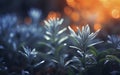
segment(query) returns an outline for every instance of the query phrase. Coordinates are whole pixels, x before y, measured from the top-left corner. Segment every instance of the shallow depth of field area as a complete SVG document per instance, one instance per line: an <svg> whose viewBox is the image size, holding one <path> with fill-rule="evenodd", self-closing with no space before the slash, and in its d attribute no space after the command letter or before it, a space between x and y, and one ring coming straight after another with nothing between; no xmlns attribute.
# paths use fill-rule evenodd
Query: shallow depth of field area
<svg viewBox="0 0 120 75"><path fill-rule="evenodd" d="M0 75L120 75L120 0L9 0L0 0Z"/></svg>

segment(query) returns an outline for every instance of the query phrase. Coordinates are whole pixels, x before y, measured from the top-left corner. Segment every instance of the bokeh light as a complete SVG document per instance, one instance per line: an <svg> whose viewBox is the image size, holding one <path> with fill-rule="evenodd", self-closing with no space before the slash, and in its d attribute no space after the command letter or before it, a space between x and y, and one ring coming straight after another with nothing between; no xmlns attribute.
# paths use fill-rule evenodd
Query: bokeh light
<svg viewBox="0 0 120 75"><path fill-rule="evenodd" d="M66 6L64 9L65 14L68 16L70 16L72 12L72 9L70 7Z"/></svg>
<svg viewBox="0 0 120 75"><path fill-rule="evenodd" d="M94 30L96 31L102 28L102 25L98 23L95 23L94 26Z"/></svg>
<svg viewBox="0 0 120 75"><path fill-rule="evenodd" d="M47 19L54 18L61 17L61 14L58 12L57 12L52 11L48 13Z"/></svg>
<svg viewBox="0 0 120 75"><path fill-rule="evenodd" d="M76 24L76 23L78 24L79 22L79 25L83 25L82 24L81 22L85 21L86 23L90 23L94 25L96 27L94 28L95 30L101 28L101 26L100 26L102 23L106 23L112 19L112 18L115 19L119 19L120 17L120 0L66 0L67 4L67 5L64 9L65 14L70 18L71 18L72 22Z"/></svg>
<svg viewBox="0 0 120 75"><path fill-rule="evenodd" d="M30 17L26 17L24 20L24 22L28 25L32 23L32 19Z"/></svg>
<svg viewBox="0 0 120 75"><path fill-rule="evenodd" d="M80 14L77 12L72 12L71 16L69 17L75 22L76 22L80 20Z"/></svg>
<svg viewBox="0 0 120 75"><path fill-rule="evenodd" d="M120 17L120 13L118 9L113 9L112 12L112 17L116 19L118 19Z"/></svg>

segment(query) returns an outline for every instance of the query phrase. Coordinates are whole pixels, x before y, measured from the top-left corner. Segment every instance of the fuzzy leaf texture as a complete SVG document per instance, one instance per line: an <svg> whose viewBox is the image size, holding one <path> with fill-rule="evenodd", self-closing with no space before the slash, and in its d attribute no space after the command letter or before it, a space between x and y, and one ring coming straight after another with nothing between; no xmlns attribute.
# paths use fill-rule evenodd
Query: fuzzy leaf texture
<svg viewBox="0 0 120 75"><path fill-rule="evenodd" d="M72 47L77 49L82 50L85 46L86 48L97 44L104 42L103 41L99 41L93 42L95 38L99 32L100 30L95 31L97 32L92 32L91 34L89 25L85 25L87 26L83 26L81 31L77 26L78 32L77 30L77 34L70 26L68 27L70 31L70 35L71 33L70 37L74 39L76 41L72 41L77 43L76 44L79 46L77 48L75 44L75 48L73 45Z"/></svg>
<svg viewBox="0 0 120 75"><path fill-rule="evenodd" d="M50 18L49 20L45 20L44 23L45 23L46 35L45 33L44 38L52 43L57 44L55 45L60 45L61 44L66 40L68 39L68 36L62 37L65 35L65 31L68 29L66 28L61 29L61 26L64 20L63 19L55 18Z"/></svg>

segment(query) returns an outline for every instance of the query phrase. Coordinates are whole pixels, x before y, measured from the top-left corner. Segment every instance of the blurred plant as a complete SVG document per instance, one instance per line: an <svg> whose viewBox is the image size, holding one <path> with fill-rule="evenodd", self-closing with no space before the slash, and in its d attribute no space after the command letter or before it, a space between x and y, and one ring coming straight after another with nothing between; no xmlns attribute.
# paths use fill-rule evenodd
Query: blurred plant
<svg viewBox="0 0 120 75"><path fill-rule="evenodd" d="M8 14L9 15L6 15L0 18L0 36L3 37L4 37L4 35L10 31L11 31L11 28L15 27L15 25L17 22L17 16L16 15L12 15Z"/></svg>
<svg viewBox="0 0 120 75"><path fill-rule="evenodd" d="M120 73L119 71L113 71L109 73L112 75L119 75Z"/></svg>
<svg viewBox="0 0 120 75"><path fill-rule="evenodd" d="M35 49L32 50L27 47L28 48L23 47L24 52L20 51L19 52L27 58L29 63L33 63L32 62L36 56L37 53Z"/></svg>
<svg viewBox="0 0 120 75"><path fill-rule="evenodd" d="M97 35L99 31L98 29L95 33L90 33L90 29L88 25L86 25L85 27L83 26L81 31L79 28L77 28L78 30L77 34L70 26L68 27L70 31L70 35L71 33L70 37L73 42L74 46L69 46L72 48L77 49L77 54L78 52L81 57L79 59L81 60L82 64L83 71L85 71L87 69L88 65L91 65L96 63L96 60L93 56L93 54L89 53L87 48L92 46L103 42L104 41L94 41L94 40Z"/></svg>
<svg viewBox="0 0 120 75"><path fill-rule="evenodd" d="M22 45L29 46L33 46L31 47L36 46L36 43L37 41L42 39L42 35L43 35L44 31L42 27L37 27L33 25L28 26L24 25L26 26L20 26L22 25L16 27L16 37L17 35L16 39L20 40L18 42L20 46ZM39 34L40 32L41 34L41 35ZM34 42L33 43L33 41L34 41Z"/></svg>
<svg viewBox="0 0 120 75"><path fill-rule="evenodd" d="M0 28L1 29L6 29L7 30L9 28L13 27L17 22L17 16L14 14L9 14L7 15L1 17L0 25L1 23Z"/></svg>
<svg viewBox="0 0 120 75"><path fill-rule="evenodd" d="M28 13L30 17L31 17L34 24L38 23L40 18L41 18L42 12L40 10L33 8L31 9L30 9L29 13Z"/></svg>
<svg viewBox="0 0 120 75"><path fill-rule="evenodd" d="M58 54L61 49L65 47L64 46L67 44L62 42L66 42L64 41L68 39L68 36L65 35L65 30L66 32L67 28L60 29L61 24L63 23L63 19L56 18L52 18L47 21L44 21L45 23L46 35L45 33L44 37L48 42L49 47L51 47L51 51L47 53L49 54L53 54L60 55Z"/></svg>
<svg viewBox="0 0 120 75"><path fill-rule="evenodd" d="M106 64L113 63L111 65L114 64L114 67L116 67L116 66L118 67L118 69L117 68L115 69L113 68L113 70L110 72L111 75L119 75L120 73L119 67L120 67L120 59L116 56L115 55L106 55L106 57L105 57L105 63L104 64L106 65ZM115 62L117 62L117 64ZM117 65L118 64L118 65ZM113 66L112 66L113 67Z"/></svg>
<svg viewBox="0 0 120 75"><path fill-rule="evenodd" d="M106 56L105 60L106 58L105 64L109 62L110 61L114 61L114 60L120 63L120 59L117 57L113 55L106 55Z"/></svg>
<svg viewBox="0 0 120 75"><path fill-rule="evenodd" d="M120 49L120 37L116 35L108 35L108 41L106 41L110 44L112 44L113 48L118 49Z"/></svg>
<svg viewBox="0 0 120 75"><path fill-rule="evenodd" d="M2 17L1 16L0 25L0 50L2 51L0 51L2 55L0 56L4 56L6 58L5 60L7 64L9 70L14 70L13 74L15 74L19 69L19 71L22 70L21 73L22 74L26 74L26 70L24 70L24 68L25 67L27 67L28 70L30 70L30 73L31 71L32 73L31 68L34 69L37 67L40 67L41 65L44 61L40 60L38 62L33 60L34 58L32 57L32 53L36 52L35 50L31 50L28 48L26 48L24 47L24 52L20 51L22 52L18 53L18 50L21 49L22 46L26 46L34 47L36 42L37 41L43 38L41 38L43 31L42 33L42 28L38 27L36 27L33 25L28 26L24 24L20 25L17 24L18 18L14 15L7 15ZM25 56L27 60L27 61L28 61L26 66L26 61L26 60L21 62L22 59L23 61ZM17 68L16 70L13 68ZM38 34L41 33L41 35ZM20 60L17 59L20 58ZM13 61L10 60L14 59L13 60ZM30 69L29 69L28 67L30 67ZM34 53L33 55L35 55ZM23 64L24 66L23 68ZM12 73L10 74L12 75ZM20 56L22 57L19 57Z"/></svg>
<svg viewBox="0 0 120 75"><path fill-rule="evenodd" d="M29 75L31 74L27 71L22 70L21 74L24 75Z"/></svg>
<svg viewBox="0 0 120 75"><path fill-rule="evenodd" d="M30 48L26 47L27 48L23 47L23 51L24 49L23 53L22 51L18 51L24 56L25 56L28 62L26 68L27 66L28 71L29 70L31 74L33 74L33 70L38 67L40 67L44 62L45 64L45 60L43 60L39 62L35 63L35 61L37 57L38 52L34 49L31 50ZM28 72L23 70L22 73L23 74L27 72L28 75L30 73Z"/></svg>
<svg viewBox="0 0 120 75"><path fill-rule="evenodd" d="M89 53L93 54L96 60L97 64L96 65L91 67L92 68L87 69L90 71L93 71L94 68L98 75L115 74L116 75L120 73L116 71L119 71L120 63L119 54L120 54L119 50L112 49L112 48L101 51L96 49L97 48L91 47L89 49Z"/></svg>
<svg viewBox="0 0 120 75"><path fill-rule="evenodd" d="M3 58L0 58L0 74L4 74L3 75L7 74L7 71L8 69L5 65L5 61L4 63Z"/></svg>
<svg viewBox="0 0 120 75"><path fill-rule="evenodd" d="M1 19L0 22L0 37L1 35L0 40L0 47L5 47L6 50L9 50L7 49L14 51L18 51L16 50L22 46L22 45L33 46L33 44L30 43L34 41L35 41L42 39L41 36L43 36L38 34L39 33L43 34L41 33L43 33L43 31L42 27L36 27L33 25L28 26L24 24L21 25L17 24L18 20L17 16L16 15L8 14L10 15L6 15L0 18ZM35 42L34 42L34 46L35 46Z"/></svg>
<svg viewBox="0 0 120 75"><path fill-rule="evenodd" d="M17 21L17 16L13 14L11 14L13 15L9 14L7 15L6 15L2 17L1 16L0 25L0 37L1 35L0 40L0 44L4 47L5 46L9 46L7 45L11 46L15 49L13 50L16 50L16 46L15 42L12 41L12 37L13 37L15 33L16 32L12 33L14 32L11 32L15 30L12 28L15 28ZM12 47L8 47L10 48ZM12 45L10 45L10 44L11 44Z"/></svg>

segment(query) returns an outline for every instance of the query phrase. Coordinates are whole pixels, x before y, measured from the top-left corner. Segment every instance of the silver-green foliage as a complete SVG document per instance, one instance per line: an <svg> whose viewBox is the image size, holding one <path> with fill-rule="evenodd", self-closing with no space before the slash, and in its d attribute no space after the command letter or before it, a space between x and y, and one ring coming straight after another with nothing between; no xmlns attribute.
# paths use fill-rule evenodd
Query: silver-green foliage
<svg viewBox="0 0 120 75"><path fill-rule="evenodd" d="M66 28L61 29L62 23L63 23L63 19L55 18L50 18L47 22L45 19L44 24L45 22L45 27L46 31L44 37L47 41L48 43L47 44L51 49L50 54L53 53L53 55L55 51L55 55L57 51L58 53L60 49L61 51L61 47L62 48L67 44L63 43L69 38L67 37L69 36L65 35L65 31L68 29Z"/></svg>
<svg viewBox="0 0 120 75"><path fill-rule="evenodd" d="M64 32L68 29L66 28L60 29L61 26L63 22L63 19L55 18L51 18L47 21L43 21L45 22L46 34L45 36L44 36L46 40L49 40L53 43L61 44L63 42L69 37L66 36L62 37L64 36L60 36L64 34Z"/></svg>
<svg viewBox="0 0 120 75"><path fill-rule="evenodd" d="M27 66L29 67L30 65L31 68L35 68L39 66L41 66L41 64L42 64L46 61L44 60L43 60L39 62L32 64L37 58L37 56L39 52L35 50L37 49L33 48L35 49L31 49L27 47L23 47L23 51L19 51L19 53L20 53L24 56L25 56L28 62Z"/></svg>
<svg viewBox="0 0 120 75"><path fill-rule="evenodd" d="M67 37L66 32L67 28L62 28L63 19L56 18L52 18L47 21L46 20L44 21L45 25L46 32L45 33L44 37L46 40L46 42L39 42L42 44L46 45L49 49L51 51L49 51L45 54L44 55L42 54L45 58L47 57L50 62L49 64L48 62L48 65L52 63L58 64L55 66L58 66L57 73L62 72L60 71L65 71L65 69L69 68L70 70L70 67L73 67L73 63L77 62L78 61L77 58L73 57L72 59L68 60L69 53L68 55L66 52L67 47L66 49L67 44L64 42L68 39L68 35Z"/></svg>
<svg viewBox="0 0 120 75"><path fill-rule="evenodd" d="M23 47L23 51L24 49L23 53L22 51L18 51L27 58L30 63L36 56L38 52L34 49L30 50L32 49L28 48Z"/></svg>
<svg viewBox="0 0 120 75"><path fill-rule="evenodd" d="M68 27L70 31L70 37L74 45L73 46L69 46L72 48L77 50L77 54L78 52L81 57L80 58L80 59L82 63L83 68L85 69L87 66L87 65L94 64L96 63L96 59L95 59L93 54L91 52L90 54L87 48L100 43L103 41L95 41L95 37L96 37L100 30L95 31L97 32L92 32L91 34L89 25L85 25L87 26L83 26L81 31L77 26L78 31L76 33L70 26Z"/></svg>
<svg viewBox="0 0 120 75"><path fill-rule="evenodd" d="M108 35L108 41L106 41L110 44L112 44L112 46L116 49L120 49L120 37L117 35Z"/></svg>

